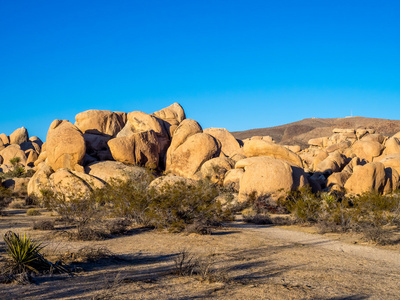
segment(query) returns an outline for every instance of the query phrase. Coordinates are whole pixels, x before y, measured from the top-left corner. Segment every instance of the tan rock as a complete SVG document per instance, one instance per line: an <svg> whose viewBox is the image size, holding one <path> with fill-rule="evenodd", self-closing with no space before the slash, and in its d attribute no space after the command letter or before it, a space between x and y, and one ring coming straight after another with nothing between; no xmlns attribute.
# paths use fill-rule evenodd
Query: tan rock
<svg viewBox="0 0 400 300"><path fill-rule="evenodd" d="M125 163L143 166L152 169L158 168L160 151L160 146L156 135L154 131L148 131L144 132L139 132L135 133L131 136L125 137L119 137L112 139L108 141L108 145L110 149L112 155L115 160Z"/></svg>
<svg viewBox="0 0 400 300"><path fill-rule="evenodd" d="M271 197L271 199L276 200L280 197L286 196L287 192L294 190L307 184L308 182L305 174L302 169L290 164L283 160L261 155L260 157L255 157L247 158L236 163L235 168L244 168L244 173L241 177L240 181L239 200L241 202L245 202L253 193L257 197Z"/></svg>
<svg viewBox="0 0 400 300"><path fill-rule="evenodd" d="M29 196L35 196L42 199L42 195L41 191L50 190L52 190L52 187L50 183L49 176L54 172L51 167L44 163L41 166L30 179L27 190Z"/></svg>
<svg viewBox="0 0 400 300"><path fill-rule="evenodd" d="M400 175L400 153L393 153L395 154L384 155L379 157L374 160L374 162L380 162L384 164L385 168L390 168L395 169Z"/></svg>
<svg viewBox="0 0 400 300"><path fill-rule="evenodd" d="M4 149L5 147L5 146L2 140L0 138L0 151Z"/></svg>
<svg viewBox="0 0 400 300"><path fill-rule="evenodd" d="M153 115L158 118L164 121L163 125L171 138L174 136L174 132L179 124L185 119L186 119L185 113L183 109L180 104L176 103L175 103L165 108L152 114Z"/></svg>
<svg viewBox="0 0 400 300"><path fill-rule="evenodd" d="M208 179L212 182L221 185L223 184L226 172L230 170L234 167L234 161L229 158L225 157L216 157L218 158L213 158L207 161L201 166L200 170L203 178L207 178Z"/></svg>
<svg viewBox="0 0 400 300"><path fill-rule="evenodd" d="M0 154L0 165L2 165L4 160L3 159L3 158Z"/></svg>
<svg viewBox="0 0 400 300"><path fill-rule="evenodd" d="M36 136L33 136L29 138L29 141L35 143L40 147L42 147L43 143L41 139L40 138Z"/></svg>
<svg viewBox="0 0 400 300"><path fill-rule="evenodd" d="M135 166L126 165L120 162L112 161L103 161L101 162L96 162L85 167L85 172L90 175L95 177L109 184L113 184L116 181L121 181L125 182L131 180L140 180L140 179L148 176L148 172L143 168Z"/></svg>
<svg viewBox="0 0 400 300"><path fill-rule="evenodd" d="M380 134L367 134L361 138L362 141L369 142L377 142L381 144L385 143L386 137Z"/></svg>
<svg viewBox="0 0 400 300"><path fill-rule="evenodd" d="M37 159L34 163L35 166L37 166L41 163L46 161L47 157L47 151L42 151L39 155Z"/></svg>
<svg viewBox="0 0 400 300"><path fill-rule="evenodd" d="M207 128L209 129L204 129L203 132L208 134L220 141L221 145L221 149L222 153L229 157L235 154L240 148L240 147L239 143L229 131L224 128Z"/></svg>
<svg viewBox="0 0 400 300"><path fill-rule="evenodd" d="M148 188L150 189L154 189L158 191L162 191L169 186L172 186L177 184L182 183L186 185L191 185L196 183L196 181L195 180L179 176L169 175L165 176L162 176L155 179L149 184Z"/></svg>
<svg viewBox="0 0 400 300"><path fill-rule="evenodd" d="M317 167L319 163L320 163L328 157L329 155L326 151L320 150L320 151L313 153L317 155L315 157L312 161L312 170L316 170Z"/></svg>
<svg viewBox="0 0 400 300"><path fill-rule="evenodd" d="M387 139L385 143L385 148L383 152L383 155L388 155L398 153L400 153L400 141L399 139L395 137L390 137L392 138Z"/></svg>
<svg viewBox="0 0 400 300"><path fill-rule="evenodd" d="M25 152L21 150L20 146L17 144L11 144L0 151L0 155L3 159L3 164L10 166L13 166L10 162L11 159L18 157L20 158L20 160L19 164L24 165L25 167L27 158L26 157Z"/></svg>
<svg viewBox="0 0 400 300"><path fill-rule="evenodd" d="M386 177L385 168L383 164L378 162L373 162L367 164L363 166L354 166L353 173L347 181L345 185L346 192L350 194L362 194L366 192L374 192L383 193L386 181Z"/></svg>
<svg viewBox="0 0 400 300"><path fill-rule="evenodd" d="M239 192L240 184L240 180L243 174L244 174L244 170L243 168L240 168L236 169L232 169L228 171L225 175L224 181L223 184L224 187L232 188L234 191Z"/></svg>
<svg viewBox="0 0 400 300"><path fill-rule="evenodd" d="M83 135L79 129L71 123L67 121L55 120L50 126L47 136L46 144L47 160L47 164L55 171L61 168L64 168L74 170L76 164L82 164L86 150L85 142L83 136Z"/></svg>
<svg viewBox="0 0 400 300"><path fill-rule="evenodd" d="M314 138L309 140L308 143L309 145L313 146L317 146L323 148L327 146L328 141L328 137L322 137L320 138Z"/></svg>
<svg viewBox="0 0 400 300"><path fill-rule="evenodd" d="M10 142L9 138L6 134L2 133L0 135L0 139L1 139L4 145L10 144Z"/></svg>
<svg viewBox="0 0 400 300"><path fill-rule="evenodd" d="M299 153L301 151L301 147L298 145L284 145L284 147L291 151L295 153Z"/></svg>
<svg viewBox="0 0 400 300"><path fill-rule="evenodd" d="M3 187L4 187L10 190L15 194L13 195L23 196L27 194L27 186L30 180L30 178L11 178L13 179L8 179L6 180L2 183Z"/></svg>
<svg viewBox="0 0 400 300"><path fill-rule="evenodd" d="M25 153L27 157L26 165L28 165L33 166L35 161L38 159L38 155L36 151L32 149L31 149L26 152Z"/></svg>
<svg viewBox="0 0 400 300"><path fill-rule="evenodd" d="M83 133L106 134L113 137L124 127L126 120L126 113L108 111L106 110L96 110L88 110L80 113L75 116L75 126L80 129Z"/></svg>
<svg viewBox="0 0 400 300"><path fill-rule="evenodd" d="M336 172L340 172L345 166L348 162L346 157L338 152L337 150L336 152L330 153L324 160L319 163L318 164L315 169L316 172L327 173L331 174L332 173Z"/></svg>
<svg viewBox="0 0 400 300"><path fill-rule="evenodd" d="M168 152L168 158L166 168L166 172L189 178L198 178L195 175L200 169L203 163L215 157L219 156L220 152L220 146L216 140L210 135L203 133L197 133L190 136L178 147L175 150L170 152L171 146ZM175 135L171 143L173 144L176 137ZM182 137L178 134L178 138ZM181 125L185 122L183 121Z"/></svg>
<svg viewBox="0 0 400 300"><path fill-rule="evenodd" d="M336 151L338 151L342 153L352 145L351 141L347 140L345 141L340 141L339 143L331 145L326 148L326 152L330 153Z"/></svg>
<svg viewBox="0 0 400 300"><path fill-rule="evenodd" d="M85 141L86 149L86 154L87 154L97 159L99 159L99 153L101 154L100 155L105 152L107 152L109 157L112 158L112 156L109 147L107 143L111 138L111 136L103 134L96 134L84 133L83 137Z"/></svg>
<svg viewBox="0 0 400 300"><path fill-rule="evenodd" d="M400 187L400 178L399 174L395 169L389 168L385 168L385 173L386 179L385 186L383 192L383 194L389 194L396 190Z"/></svg>
<svg viewBox="0 0 400 300"><path fill-rule="evenodd" d="M353 129L346 129L336 128L331 132L336 133L347 133L354 134L355 132L355 130Z"/></svg>
<svg viewBox="0 0 400 300"><path fill-rule="evenodd" d="M348 149L345 153L346 156L349 157L353 154L362 159L364 159L368 162L372 162L374 158L380 156L384 148L380 143L372 141L367 141L359 140L354 143L351 148Z"/></svg>
<svg viewBox="0 0 400 300"><path fill-rule="evenodd" d="M247 158L245 155L238 153L235 154L229 158L232 159L234 162L235 163L240 160Z"/></svg>
<svg viewBox="0 0 400 300"><path fill-rule="evenodd" d="M9 136L10 144L18 144L18 145L29 140L28 132L26 128L22 127L17 129Z"/></svg>
<svg viewBox="0 0 400 300"><path fill-rule="evenodd" d="M172 138L170 147L168 149L166 157L166 167L172 164L172 153L180 146L191 136L195 134L203 132L202 131L202 129L200 125L197 121L190 119L184 119L179 125L176 129L173 138Z"/></svg>
<svg viewBox="0 0 400 300"><path fill-rule="evenodd" d="M251 140L244 144L243 148L245 156L249 157L260 156L270 156L278 159L282 159L287 161L300 167L303 167L303 163L300 157L296 154L282 146L260 140Z"/></svg>

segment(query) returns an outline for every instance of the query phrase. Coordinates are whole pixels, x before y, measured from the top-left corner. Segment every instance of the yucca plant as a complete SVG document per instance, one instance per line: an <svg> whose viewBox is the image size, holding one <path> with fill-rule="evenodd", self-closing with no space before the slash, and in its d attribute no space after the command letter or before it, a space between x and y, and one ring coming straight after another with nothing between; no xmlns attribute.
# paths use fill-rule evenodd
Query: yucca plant
<svg viewBox="0 0 400 300"><path fill-rule="evenodd" d="M10 231L5 234L3 238L6 244L6 249L11 258L11 260L8 268L10 272L14 274L18 274L31 271L37 273L39 273L38 267L40 270L46 262L40 252L44 247L41 242L37 242L26 236L26 233L22 236L11 231Z"/></svg>

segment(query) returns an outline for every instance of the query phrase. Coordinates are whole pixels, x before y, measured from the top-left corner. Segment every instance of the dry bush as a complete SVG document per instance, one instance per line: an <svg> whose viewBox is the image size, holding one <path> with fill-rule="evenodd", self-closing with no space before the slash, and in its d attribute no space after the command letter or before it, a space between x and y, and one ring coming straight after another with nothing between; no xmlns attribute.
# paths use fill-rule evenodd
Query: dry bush
<svg viewBox="0 0 400 300"><path fill-rule="evenodd" d="M53 230L55 229L54 224L54 222L49 220L43 220L41 221L35 221L33 224L33 230Z"/></svg>
<svg viewBox="0 0 400 300"><path fill-rule="evenodd" d="M31 208L27 210L26 214L29 216L36 216L41 215L41 212L39 210L32 208Z"/></svg>
<svg viewBox="0 0 400 300"><path fill-rule="evenodd" d="M8 206L9 208L16 209L23 209L25 207L26 203L24 200L16 199L12 201Z"/></svg>

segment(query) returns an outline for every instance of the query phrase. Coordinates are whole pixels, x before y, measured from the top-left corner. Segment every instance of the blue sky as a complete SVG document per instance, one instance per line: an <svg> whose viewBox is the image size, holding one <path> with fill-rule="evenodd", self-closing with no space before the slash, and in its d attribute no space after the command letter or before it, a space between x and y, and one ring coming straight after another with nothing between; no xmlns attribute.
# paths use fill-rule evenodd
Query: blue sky
<svg viewBox="0 0 400 300"><path fill-rule="evenodd" d="M0 131L9 134L18 127L25 126L31 135L37 135L44 140L51 121L55 119L67 119L73 122L76 114L87 109L103 109L128 112L138 110L150 113L176 102L183 106L188 117L196 120L204 127L224 127L231 131L274 126L312 117L332 118L353 115L393 119L399 119L400 97L400 1L305 0L253 1L218 0L162 1L143 0L117 1L40 1L24 0L14 1L0 0Z"/></svg>

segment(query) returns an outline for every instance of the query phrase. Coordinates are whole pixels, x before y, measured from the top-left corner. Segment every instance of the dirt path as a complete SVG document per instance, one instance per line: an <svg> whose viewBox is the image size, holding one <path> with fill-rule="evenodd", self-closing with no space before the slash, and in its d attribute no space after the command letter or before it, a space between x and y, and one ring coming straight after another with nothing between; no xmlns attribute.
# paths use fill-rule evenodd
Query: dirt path
<svg viewBox="0 0 400 300"><path fill-rule="evenodd" d="M247 224L239 222L229 224L233 228L257 232L258 234L267 236L270 239L275 239L293 243L297 243L310 246L339 252L343 254L362 258L379 262L385 262L395 266L400 267L400 251L389 250L385 249L380 249L374 246L354 245L334 240L323 236L319 234L313 234L270 226L264 226Z"/></svg>

